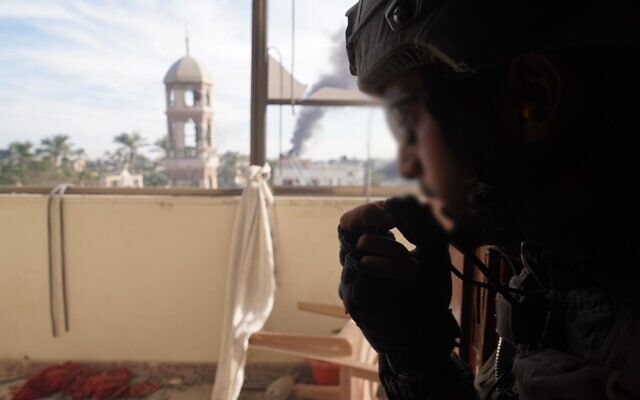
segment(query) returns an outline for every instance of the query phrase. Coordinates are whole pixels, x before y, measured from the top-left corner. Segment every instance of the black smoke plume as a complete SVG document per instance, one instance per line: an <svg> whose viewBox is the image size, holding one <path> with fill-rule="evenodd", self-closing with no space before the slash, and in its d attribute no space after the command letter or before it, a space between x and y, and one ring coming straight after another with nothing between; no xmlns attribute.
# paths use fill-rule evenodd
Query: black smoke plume
<svg viewBox="0 0 640 400"><path fill-rule="evenodd" d="M346 89L355 88L356 81L349 71L349 65L345 45L344 34L342 30L332 36L332 42L335 44L330 53L330 59L332 66L331 71L320 76L319 80L308 90L306 97L310 96L322 88L327 87L345 88ZM303 153L305 143L312 137L319 122L327 110L327 107L309 106L304 106L298 114L292 139L291 140L292 147L288 154L291 157L298 157Z"/></svg>

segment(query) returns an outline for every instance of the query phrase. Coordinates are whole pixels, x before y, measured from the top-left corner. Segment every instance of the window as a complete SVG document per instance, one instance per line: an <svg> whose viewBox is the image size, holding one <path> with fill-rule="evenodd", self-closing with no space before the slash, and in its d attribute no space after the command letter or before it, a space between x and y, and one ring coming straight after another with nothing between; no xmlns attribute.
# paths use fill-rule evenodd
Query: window
<svg viewBox="0 0 640 400"><path fill-rule="evenodd" d="M196 98L195 93L192 89L186 89L184 93L184 104L185 106L190 108L195 106L196 102Z"/></svg>
<svg viewBox="0 0 640 400"><path fill-rule="evenodd" d="M270 0L269 5L269 105L267 109L267 159L274 165L273 184L277 186L393 186L409 184L399 177L395 167L396 144L388 130L381 110L372 107L372 102L357 90L355 79L349 72L344 42L345 18L339 18L352 4L353 0L335 0L319 2L296 2L293 10L291 0ZM281 23L290 19L295 12L295 28L292 34L291 24Z"/></svg>
<svg viewBox="0 0 640 400"><path fill-rule="evenodd" d="M174 108L176 106L176 102L175 89L170 89L169 92L169 106L170 108Z"/></svg>
<svg viewBox="0 0 640 400"><path fill-rule="evenodd" d="M196 148L197 146L198 132L197 125L193 119L189 119L184 125L184 148Z"/></svg>
<svg viewBox="0 0 640 400"><path fill-rule="evenodd" d="M35 0L20 0L0 8L0 121L0 186L50 186L64 182L79 186L112 187L105 178L119 175L127 158L136 160L131 172L144 176L135 186L190 186L194 181L180 158L191 155L181 149L184 144L195 148L197 143L197 127L188 122L184 139L182 129L186 117L205 122L206 116L184 113L198 113L199 106L210 106L214 95L217 103L211 126L203 127L203 141L216 144L216 153L209 157L238 154L240 159L248 159L250 138L251 0L185 2L178 0L165 0L102 2L79 0L71 2L43 2ZM230 179L219 179L215 174L208 182L199 175L198 185L205 187L220 181L235 188L236 167L217 172L229 175ZM188 22L190 59L199 65L175 65L187 55L184 22ZM194 81L193 71L200 71L203 84ZM120 142L114 141L124 132L128 134ZM210 89L206 82L216 82ZM13 7L19 3L19 13Z"/></svg>
<svg viewBox="0 0 640 400"><path fill-rule="evenodd" d="M395 144L391 136L387 131L383 115L380 110L361 107L326 107L300 106L294 115L288 110L283 114L281 130L278 106L270 106L268 114L268 155L274 165L274 185L313 186L363 186L368 184L370 173L372 186L392 186L402 183L395 170ZM287 136L280 132L294 132Z"/></svg>
<svg viewBox="0 0 640 400"><path fill-rule="evenodd" d="M178 0L152 0L142 3L118 2L114 4L81 0L73 5L50 5L32 0L25 0L19 14L0 7L0 60L0 73L9 78L0 80L0 136L0 185L38 186L66 182L81 186L105 186L105 177L118 175L128 157L137 161L131 168L144 177L144 186L189 186L193 181L180 158L193 156L199 140L215 150L206 154L219 164L213 179L221 189L243 186L242 169L248 165L250 140L251 32L252 1L184 3ZM292 35L292 0L268 0L269 69L274 72L269 78L270 103L266 112L266 156L273 169L273 184L285 186L393 186L404 183L397 175L393 162L395 147L380 111L366 106L366 98L357 91L347 69L343 40L345 24L344 12L355 0L295 1L295 23ZM189 56L185 47L184 26L174 21L189 21ZM319 98L337 98L343 102L332 106L315 102ZM212 123L207 122L215 95L216 100ZM214 49L209 43L225 37ZM127 140L113 140L125 131ZM127 15L126 23L113 17ZM180 65L181 59L198 65ZM47 19L41 16L51 6ZM43 110L35 119L33 110ZM75 167L83 163L82 171Z"/></svg>

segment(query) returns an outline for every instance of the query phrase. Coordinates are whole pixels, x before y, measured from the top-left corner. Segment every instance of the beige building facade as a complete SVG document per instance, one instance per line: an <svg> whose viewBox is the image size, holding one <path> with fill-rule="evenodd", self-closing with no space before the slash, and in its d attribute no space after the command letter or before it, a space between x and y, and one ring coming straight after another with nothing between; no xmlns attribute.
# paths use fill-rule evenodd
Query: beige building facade
<svg viewBox="0 0 640 400"><path fill-rule="evenodd" d="M104 178L104 186L114 188L142 188L144 185L143 181L144 181L142 174L132 174L129 170L128 164L125 164L123 168L119 174L115 175L109 175Z"/></svg>

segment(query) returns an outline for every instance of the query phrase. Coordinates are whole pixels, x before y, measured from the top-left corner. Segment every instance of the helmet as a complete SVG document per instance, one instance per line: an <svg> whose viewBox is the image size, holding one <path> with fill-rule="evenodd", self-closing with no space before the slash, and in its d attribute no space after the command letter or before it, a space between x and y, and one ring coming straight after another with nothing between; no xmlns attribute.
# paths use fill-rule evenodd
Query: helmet
<svg viewBox="0 0 640 400"><path fill-rule="evenodd" d="M450 74L463 76L507 61L527 51L574 45L607 45L638 41L635 19L638 14L629 12L631 8L638 8L629 0L613 0L607 3L587 0L575 4L571 1L541 0L361 0L347 11L346 43L351 73L358 77L358 86L363 92L376 93L388 79L408 69L435 62L445 64ZM626 24L612 16L628 15Z"/></svg>

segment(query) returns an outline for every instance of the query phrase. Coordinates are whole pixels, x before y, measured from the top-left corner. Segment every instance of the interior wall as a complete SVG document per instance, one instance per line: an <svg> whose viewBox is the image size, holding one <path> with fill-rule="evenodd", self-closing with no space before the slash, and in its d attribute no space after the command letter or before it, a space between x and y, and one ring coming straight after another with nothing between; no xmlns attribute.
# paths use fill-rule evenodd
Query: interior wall
<svg viewBox="0 0 640 400"><path fill-rule="evenodd" d="M0 195L0 358L9 359L28 357L32 359L123 360L186 362L216 362L218 354L226 285L228 253L238 198L222 198L117 196L66 196L65 215L69 332L63 330L59 270L56 262L56 304L58 336L52 337L49 308L46 196L26 195ZM296 301L307 301L338 304L337 286L340 270L337 257L336 227L340 214L364 201L360 199L330 198L284 198L276 198L275 215L276 264L278 288L273 312L265 329L295 333L328 334L342 326L343 321L328 317L311 315L297 311ZM284 358L263 352L251 351L249 361L276 361Z"/></svg>

